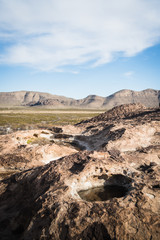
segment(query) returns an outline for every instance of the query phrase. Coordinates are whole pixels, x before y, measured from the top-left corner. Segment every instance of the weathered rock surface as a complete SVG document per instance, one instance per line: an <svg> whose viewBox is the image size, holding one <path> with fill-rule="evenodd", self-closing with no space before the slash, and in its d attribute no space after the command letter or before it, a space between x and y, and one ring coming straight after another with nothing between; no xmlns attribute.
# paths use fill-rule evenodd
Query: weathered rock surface
<svg viewBox="0 0 160 240"><path fill-rule="evenodd" d="M114 108L105 113L98 115L98 116L86 121L83 121L76 125L84 129L83 136L79 136L80 139L87 143L89 150L110 150L113 148L115 148L122 152L131 151L135 151L141 148L145 148L152 145L155 146L159 146L160 142L159 136L160 128L159 121L160 123L160 109L148 109L143 106L139 104L130 104L126 105L122 105Z"/></svg>
<svg viewBox="0 0 160 240"><path fill-rule="evenodd" d="M77 139L81 142L87 144L90 151L84 151L53 161L46 165L37 167L11 176L11 177L0 182L0 233L1 239L62 239L75 240L86 239L101 240L105 239L110 240L126 240L130 239L137 240L156 240L160 238L160 125L160 109L147 109L139 105L129 105L116 108L89 121L80 123L79 126L73 127L77 134ZM123 187L128 191L120 197L113 197L105 201L100 201L104 194L102 186L107 186L115 191L115 186ZM66 132L63 128L63 134L70 134L71 129ZM86 201L80 197L85 196ZM97 186L102 188L95 189Z"/></svg>
<svg viewBox="0 0 160 240"><path fill-rule="evenodd" d="M61 157L69 155L78 151L71 144L73 140L69 141L69 137L73 137L70 135L59 133L55 133L54 131L60 131L60 128L54 128L51 130L38 130L18 131L14 133L6 135L1 135L0 138L0 178L7 175L7 172L10 173L10 171L15 170L15 171L24 170L34 167L44 165L52 160L56 160ZM59 134L61 137L60 139L58 138Z"/></svg>

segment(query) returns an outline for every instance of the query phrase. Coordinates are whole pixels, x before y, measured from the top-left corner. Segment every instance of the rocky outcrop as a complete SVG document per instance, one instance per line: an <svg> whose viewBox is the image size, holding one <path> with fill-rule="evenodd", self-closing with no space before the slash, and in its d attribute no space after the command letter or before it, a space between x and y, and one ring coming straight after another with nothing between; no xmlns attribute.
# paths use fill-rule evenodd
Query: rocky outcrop
<svg viewBox="0 0 160 240"><path fill-rule="evenodd" d="M0 105L13 106L28 106L32 107L36 106L40 106L52 108L85 108L89 109L91 108L98 109L96 108L106 109L110 109L121 104L140 103L147 107L151 107L154 108L159 106L160 100L159 95L160 97L160 90L147 89L143 91L122 90L111 95L107 97L103 97L94 95L90 95L85 98L77 100L72 98L69 98L61 96L54 95L47 93L33 92L29 91L11 92L6 93L1 91L0 96Z"/></svg>
<svg viewBox="0 0 160 240"><path fill-rule="evenodd" d="M13 133L5 135L0 136L0 179L7 176L7 174L14 173L11 171L20 171L29 169L37 166L41 166L53 160L57 160L58 158L72 154L78 151L72 145L73 140L68 139L73 136L67 134L57 133L58 132L63 132L62 128L54 127L50 130L36 130L20 131Z"/></svg>
<svg viewBox="0 0 160 240"><path fill-rule="evenodd" d="M160 115L160 108L154 109L148 109L143 106L139 104L131 104L129 105L122 105L114 108L89 120L84 121L80 122L77 126L85 129L83 139L88 145L88 149L93 150L99 150L105 148L109 150L113 147L119 149L121 152L133 150L136 151L137 148L146 147L152 144L153 139L153 145L155 144L154 141L155 141L159 144L158 136L158 132L160 131L159 127Z"/></svg>
<svg viewBox="0 0 160 240"><path fill-rule="evenodd" d="M20 174L14 175L9 179L1 181L0 190L1 195L0 198L1 207L0 211L1 217L0 227L1 239L78 239L119 239L123 240L134 239L155 240L159 239L160 234L159 223L160 205L159 201L160 179L159 180L160 169L158 163L147 164L147 162L139 157L126 155L121 162L114 158L107 152L105 158L99 153L93 153L83 152L52 162L48 165L24 172ZM115 197L106 201L88 201L81 198L79 193L85 190L101 186L108 185L112 188L116 185L127 188L127 192L120 198Z"/></svg>
<svg viewBox="0 0 160 240"><path fill-rule="evenodd" d="M126 105L122 105L115 107L112 109L104 113L97 115L99 116L94 117L91 119L83 121L77 124L78 125L80 125L82 123L87 123L87 122L91 124L94 122L99 122L103 121L107 122L122 119L129 117L130 117L136 114L140 114L142 112L144 113L146 109L147 113L149 111L144 105L140 104L124 104Z"/></svg>
<svg viewBox="0 0 160 240"><path fill-rule="evenodd" d="M160 109L147 109L140 105L135 104L118 107L106 113L75 126L56 129L57 133L62 135L75 133L76 140L87 145L89 150L81 151L76 153L51 162L46 165L33 168L11 176L11 177L0 182L0 233L1 239L52 239L61 240L65 239L72 240L88 239L101 240L105 239L116 240L126 240L130 239L137 240L156 240L160 238L160 204L159 200L160 196Z"/></svg>

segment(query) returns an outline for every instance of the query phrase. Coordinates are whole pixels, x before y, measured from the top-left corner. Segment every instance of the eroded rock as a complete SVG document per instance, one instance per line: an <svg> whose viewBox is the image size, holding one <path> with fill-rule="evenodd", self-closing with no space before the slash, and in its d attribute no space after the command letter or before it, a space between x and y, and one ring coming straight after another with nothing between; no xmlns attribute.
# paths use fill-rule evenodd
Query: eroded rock
<svg viewBox="0 0 160 240"><path fill-rule="evenodd" d="M6 237L14 239L40 239L44 238L49 239L84 239L88 238L93 239L110 239L159 239L160 234L159 225L160 204L159 199L159 185L160 168L156 166L153 167L155 173L142 173L140 163L135 160L135 166L131 166L130 159L126 158L122 163L109 159L94 158L87 151L82 153L78 153L50 163L48 165L24 172L13 176L10 179L1 181L0 189L1 193L0 198L1 210L0 208L1 220L1 236L3 240ZM123 194L119 198L115 197L105 201L100 201L96 199L92 202L83 200L79 195L80 191L108 185L113 187L117 184L122 187L126 187L127 191ZM101 232L100 236L96 233Z"/></svg>
<svg viewBox="0 0 160 240"><path fill-rule="evenodd" d="M160 238L160 142L159 134L160 130L160 113L159 109L148 109L141 107L131 106L117 108L119 116L118 119L110 117L105 118L96 118L69 129L63 129L63 134L71 134L78 141L86 143L90 151L82 151L51 162L47 165L41 166L18 173L0 182L0 235L2 239L53 239L60 240L64 239L73 240L88 239L101 240L105 239L118 240L126 240L130 239L139 240L156 240ZM20 147L19 152L25 149L28 147ZM75 133L71 133L71 129L75 129ZM122 117L120 117L120 111L122 111ZM6 152L5 148L1 150ZM114 108L113 115L116 111ZM109 194L108 198L105 194ZM112 112L108 114L111 116Z"/></svg>

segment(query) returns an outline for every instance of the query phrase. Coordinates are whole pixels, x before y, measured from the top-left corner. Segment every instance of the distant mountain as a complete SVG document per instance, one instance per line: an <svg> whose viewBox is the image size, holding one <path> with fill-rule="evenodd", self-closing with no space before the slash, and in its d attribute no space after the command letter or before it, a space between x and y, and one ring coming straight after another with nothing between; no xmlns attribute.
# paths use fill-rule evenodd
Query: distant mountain
<svg viewBox="0 0 160 240"><path fill-rule="evenodd" d="M160 92L159 90L147 89L142 91L123 90L120 91L113 94L108 97L106 97L106 99L103 104L103 107L111 108L115 106L117 106L123 104L136 103L140 103L147 107L157 107L159 106L160 98Z"/></svg>
<svg viewBox="0 0 160 240"><path fill-rule="evenodd" d="M136 103L140 103L147 107L158 107L160 102L160 90L147 89L142 91L122 90L115 93L107 97L103 97L95 95L90 95L85 98L78 100L71 98L66 98L68 97L54 95L47 93L28 91L6 92L0 92L0 106L27 106L32 107L39 106L47 108L83 108L94 109L98 108L105 109L110 109L116 106L123 104Z"/></svg>
<svg viewBox="0 0 160 240"><path fill-rule="evenodd" d="M61 96L58 96L47 93L30 91L16 91L14 92L0 92L0 105L11 106L33 106L50 105L54 107L61 106L65 106L66 103L71 104L69 103L73 100L70 98L65 97Z"/></svg>

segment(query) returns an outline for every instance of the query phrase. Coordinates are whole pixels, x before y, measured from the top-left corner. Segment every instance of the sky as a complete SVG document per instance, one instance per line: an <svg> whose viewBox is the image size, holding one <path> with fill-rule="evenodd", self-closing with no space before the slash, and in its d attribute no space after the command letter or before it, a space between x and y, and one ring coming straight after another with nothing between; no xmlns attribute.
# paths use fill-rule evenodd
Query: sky
<svg viewBox="0 0 160 240"><path fill-rule="evenodd" d="M76 98L77 99L85 97L91 94L95 94L104 97L122 89L129 89L139 91L149 88L160 89L160 0L154 0L62 0L0 0L0 92L25 90L30 91L48 92L53 94Z"/></svg>

